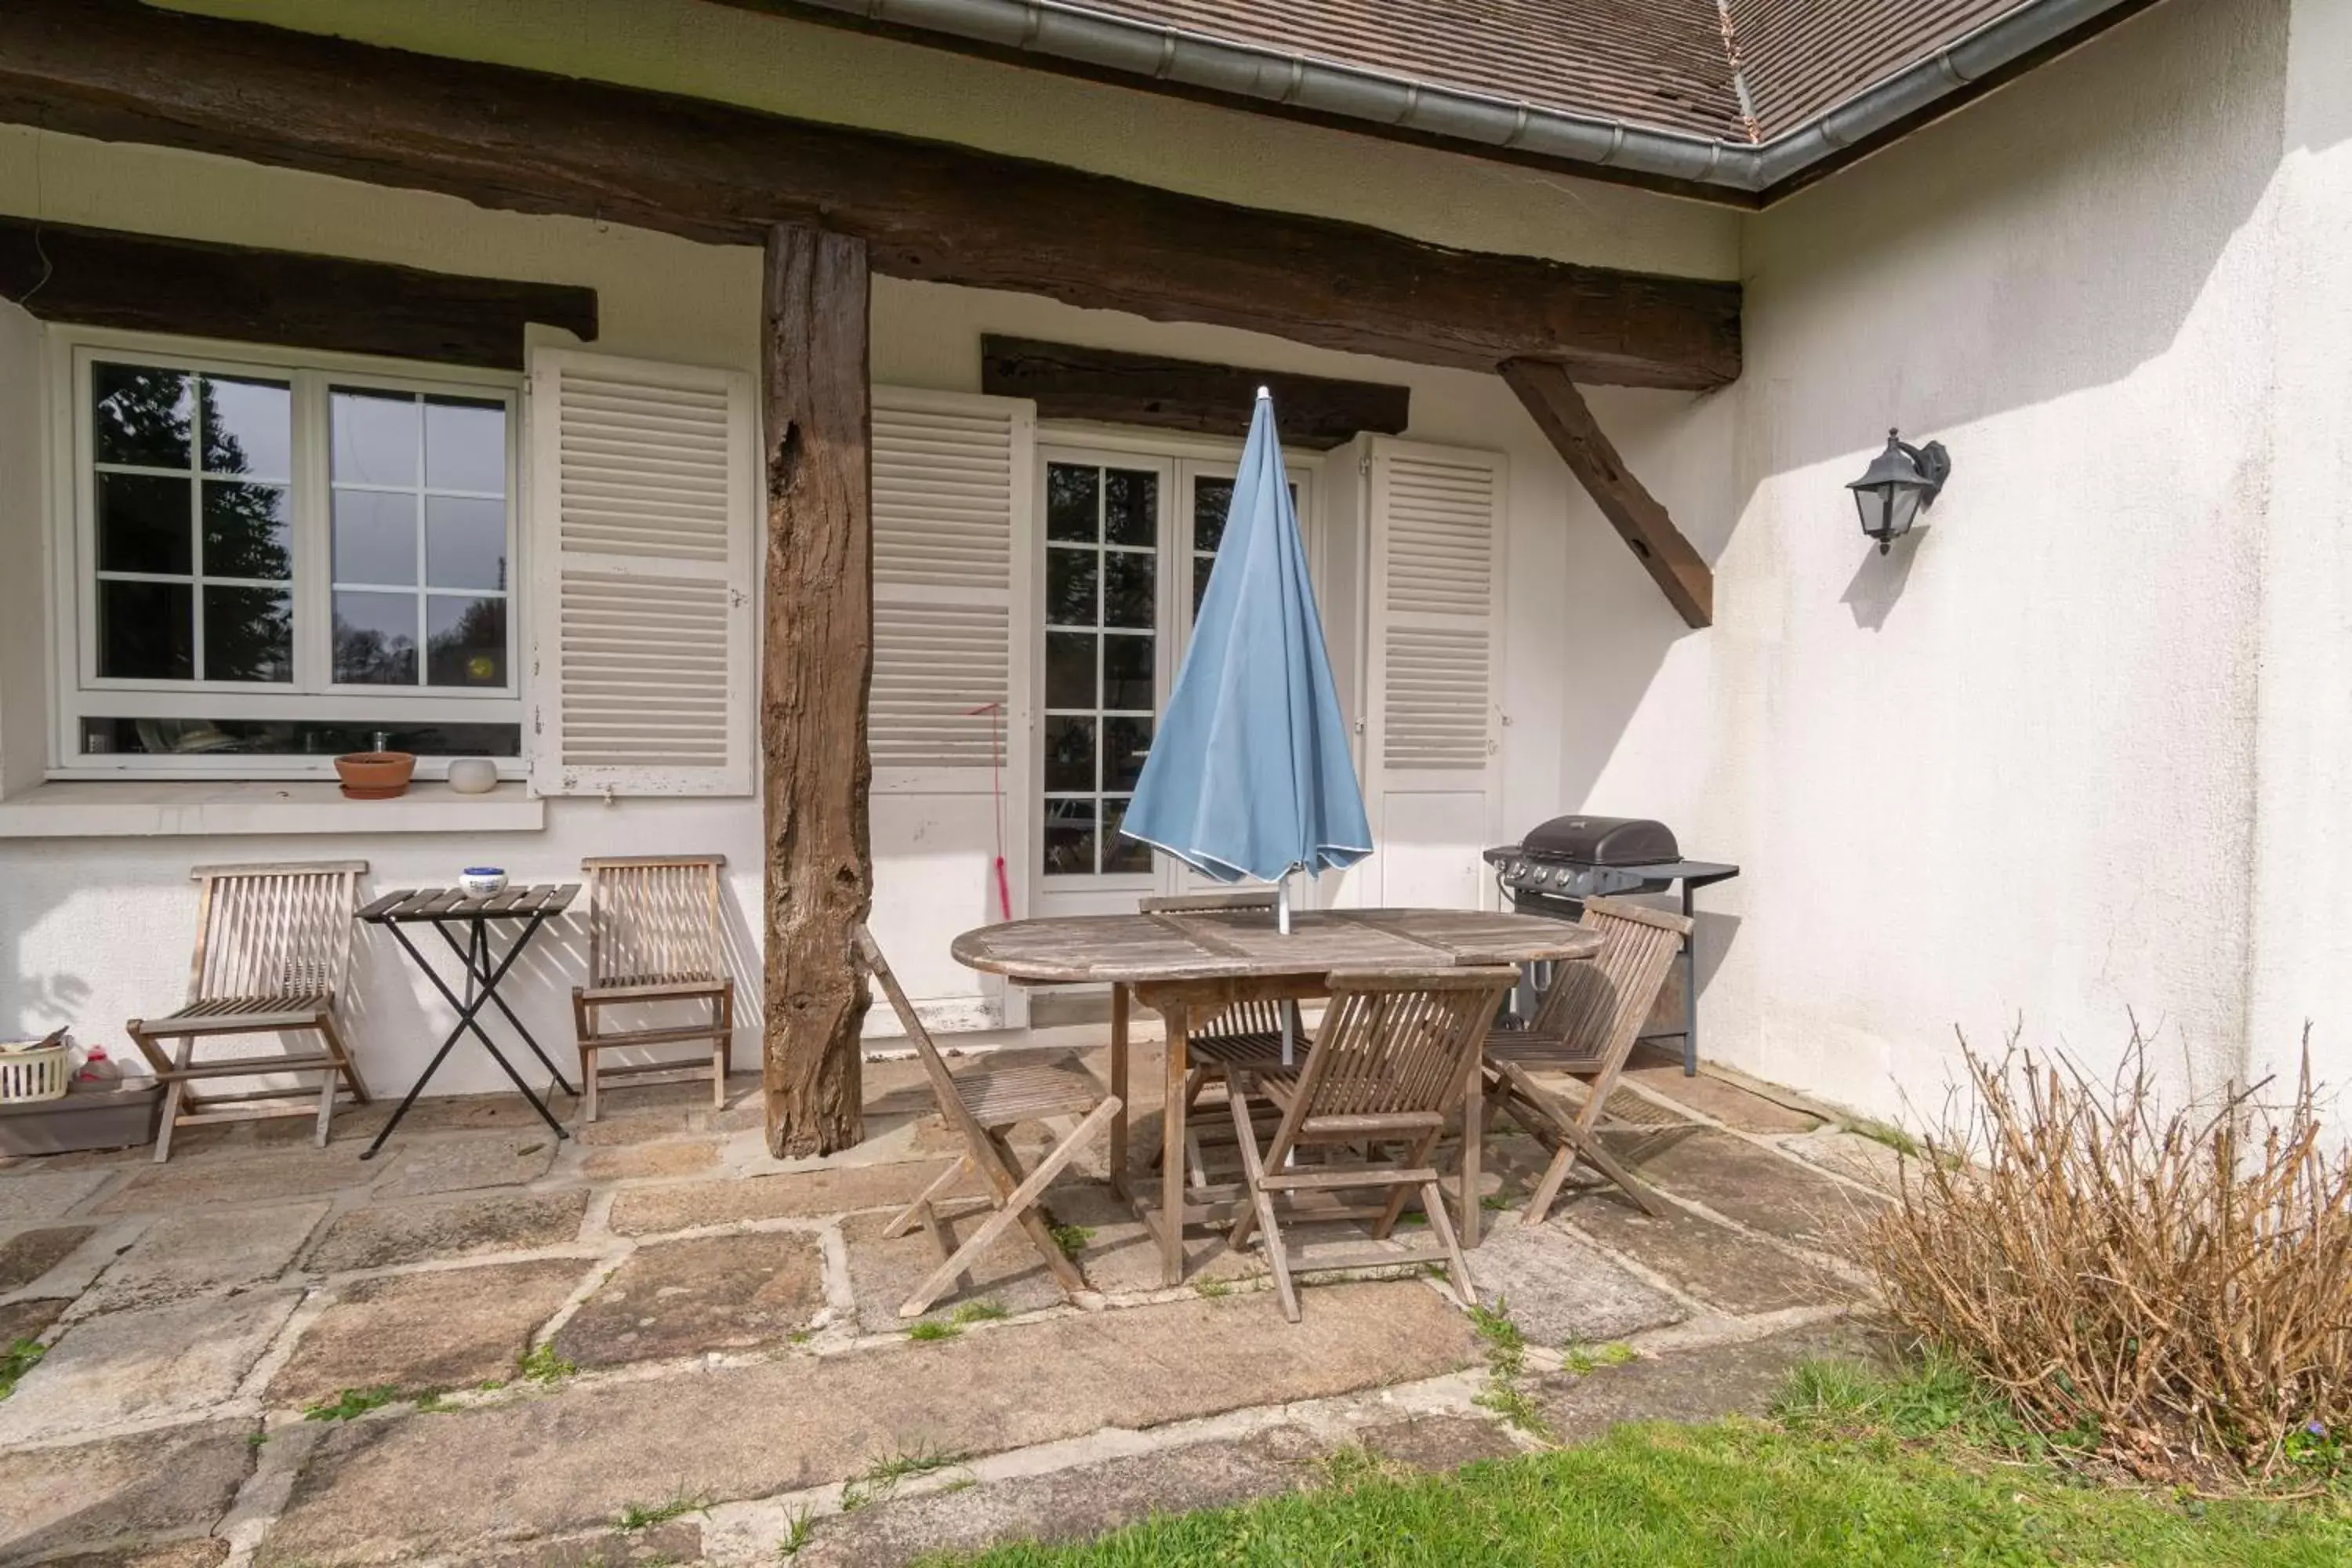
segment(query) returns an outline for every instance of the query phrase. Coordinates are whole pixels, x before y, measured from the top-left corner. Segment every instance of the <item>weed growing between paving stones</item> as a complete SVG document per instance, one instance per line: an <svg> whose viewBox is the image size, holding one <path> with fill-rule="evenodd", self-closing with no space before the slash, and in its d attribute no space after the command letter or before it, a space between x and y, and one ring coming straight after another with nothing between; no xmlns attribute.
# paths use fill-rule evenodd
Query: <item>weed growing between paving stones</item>
<svg viewBox="0 0 2352 1568"><path fill-rule="evenodd" d="M813 1526L813 1510L807 1505L803 1505L794 1514L788 1525L786 1534L777 1544L775 1555L779 1563L786 1562L797 1555L808 1542Z"/></svg>
<svg viewBox="0 0 2352 1568"><path fill-rule="evenodd" d="M1231 1286L1223 1281L1204 1279L1197 1282L1193 1288L1201 1298L1213 1300L1222 1298L1231 1294Z"/></svg>
<svg viewBox="0 0 2352 1568"><path fill-rule="evenodd" d="M1473 1402L1496 1413L1506 1424L1547 1441L1552 1435L1549 1423L1519 1381L1525 1371L1526 1342L1522 1331L1507 1314L1507 1302L1499 1299L1493 1310L1474 1302L1469 1310L1473 1324L1486 1348L1488 1381L1486 1388Z"/></svg>
<svg viewBox="0 0 2352 1568"><path fill-rule="evenodd" d="M1562 1370L1581 1376L1598 1368L1623 1365L1638 1358L1630 1346L1615 1342L1595 1345L1571 1341L1562 1348Z"/></svg>
<svg viewBox="0 0 2352 1568"><path fill-rule="evenodd" d="M1010 1310L993 1300L981 1300L964 1304L955 1309L951 1315L951 1321L960 1325L1003 1320L1011 1316Z"/></svg>
<svg viewBox="0 0 2352 1568"><path fill-rule="evenodd" d="M667 1501L653 1505L627 1504L623 1508L615 1522L615 1528L623 1533L636 1533L690 1513L707 1514L715 1500L713 1494L707 1492L687 1495L682 1490Z"/></svg>
<svg viewBox="0 0 2352 1568"><path fill-rule="evenodd" d="M2106 1083L2011 1045L1996 1058L1963 1047L1974 1092L1967 1111L1927 1140L1929 1157L1906 1165L1901 1203L1870 1226L1865 1252L1897 1321L2000 1391L2022 1424L2053 1443L2078 1442L2146 1480L2194 1485L2300 1485L2334 1474L2335 1434L2352 1422L2352 1149L2335 1145L2323 1129L2307 1062L2291 1097L2268 1104L2263 1084L2189 1110L2160 1106L2147 1039L2136 1026L2121 1068Z"/></svg>
<svg viewBox="0 0 2352 1568"><path fill-rule="evenodd" d="M394 1385L375 1385L367 1387L341 1389L333 1400L315 1403L305 1408L304 1418L310 1421L348 1421L375 1409L399 1402L407 1396Z"/></svg>
<svg viewBox="0 0 2352 1568"><path fill-rule="evenodd" d="M0 1399L5 1399L13 1394L18 1381L40 1361L46 1352L44 1347L30 1340L19 1339L11 1343L5 1352L0 1352Z"/></svg>
<svg viewBox="0 0 2352 1568"><path fill-rule="evenodd" d="M1899 1126L1870 1118L1847 1118L1841 1124L1844 1131L1882 1145L1907 1158L1918 1158L1925 1152L1918 1141Z"/></svg>
<svg viewBox="0 0 2352 1568"><path fill-rule="evenodd" d="M518 1365L519 1375L528 1380L543 1384L552 1384L572 1375L579 1370L574 1363L560 1356L551 1342L533 1346L520 1358Z"/></svg>
<svg viewBox="0 0 2352 1568"><path fill-rule="evenodd" d="M1055 1242L1066 1256L1073 1258L1079 1257L1097 1234L1094 1227L1073 1225L1056 1225L1050 1227L1050 1233Z"/></svg>
<svg viewBox="0 0 2352 1568"><path fill-rule="evenodd" d="M929 1342L944 1341L958 1337L962 1331L961 1324L950 1321L927 1321L916 1323L907 1331L908 1339L919 1342Z"/></svg>
<svg viewBox="0 0 2352 1568"><path fill-rule="evenodd" d="M844 1485L840 1511L852 1513L872 1503L887 1500L906 1479L963 1464L969 1456L961 1453L919 1447L882 1458L866 1471Z"/></svg>

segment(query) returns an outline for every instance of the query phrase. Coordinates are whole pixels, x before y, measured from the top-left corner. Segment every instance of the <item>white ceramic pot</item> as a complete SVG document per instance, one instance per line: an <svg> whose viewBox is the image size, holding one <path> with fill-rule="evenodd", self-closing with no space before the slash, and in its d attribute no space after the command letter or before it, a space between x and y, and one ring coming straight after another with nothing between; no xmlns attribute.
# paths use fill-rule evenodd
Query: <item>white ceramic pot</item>
<svg viewBox="0 0 2352 1568"><path fill-rule="evenodd" d="M488 793L494 789L498 782L497 766L489 758L464 757L452 760L447 769L447 783L454 792L466 795L479 795Z"/></svg>

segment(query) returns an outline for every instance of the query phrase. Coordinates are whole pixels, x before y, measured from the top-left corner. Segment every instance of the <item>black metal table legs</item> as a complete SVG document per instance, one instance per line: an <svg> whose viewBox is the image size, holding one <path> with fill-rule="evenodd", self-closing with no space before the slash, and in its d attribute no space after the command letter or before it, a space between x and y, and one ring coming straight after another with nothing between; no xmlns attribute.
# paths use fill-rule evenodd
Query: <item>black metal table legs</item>
<svg viewBox="0 0 2352 1568"><path fill-rule="evenodd" d="M492 1002L566 1095L576 1092L498 993L498 987L543 925L545 915L533 914L502 956L493 963L487 919L468 920L469 935L462 945L441 921L433 922L466 967L465 995L461 1000L396 922L384 921L403 948L457 1015L457 1022L362 1158L373 1159L461 1037L470 1032L512 1081L559 1140L569 1135L479 1023L478 1014Z"/></svg>

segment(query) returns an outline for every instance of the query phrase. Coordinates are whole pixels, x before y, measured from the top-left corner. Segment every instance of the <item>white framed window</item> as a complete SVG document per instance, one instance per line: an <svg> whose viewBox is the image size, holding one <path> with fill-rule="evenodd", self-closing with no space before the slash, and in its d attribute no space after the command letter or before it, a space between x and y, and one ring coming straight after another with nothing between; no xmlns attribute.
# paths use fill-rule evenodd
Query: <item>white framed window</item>
<svg viewBox="0 0 2352 1568"><path fill-rule="evenodd" d="M488 755L520 773L523 712L518 458L520 378L512 374L110 332L58 333L54 344L57 447L55 776L275 777L330 775L334 754L384 743L419 755L419 773L436 776L453 755Z"/></svg>
<svg viewBox="0 0 2352 1568"><path fill-rule="evenodd" d="M1039 651L1033 897L1038 913L1129 910L1139 892L1190 890L1195 877L1181 863L1117 835L1182 658L1230 505L1240 444L1094 430L1041 435L1037 490L1038 620L1031 632ZM1285 454L1314 577L1322 574L1313 489L1320 463L1314 454Z"/></svg>

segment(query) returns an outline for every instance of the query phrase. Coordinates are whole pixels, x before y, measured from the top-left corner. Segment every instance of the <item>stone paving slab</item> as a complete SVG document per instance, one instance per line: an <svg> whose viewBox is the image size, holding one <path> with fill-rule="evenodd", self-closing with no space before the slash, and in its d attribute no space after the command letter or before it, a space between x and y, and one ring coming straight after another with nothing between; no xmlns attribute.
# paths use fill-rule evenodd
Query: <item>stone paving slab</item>
<svg viewBox="0 0 2352 1568"><path fill-rule="evenodd" d="M1691 1198L1749 1227L1801 1245L1832 1251L1850 1250L1857 1228L1870 1218L1881 1201L1820 1173L1803 1163L1727 1132L1702 1130L1643 1160L1634 1173L1678 1195Z"/></svg>
<svg viewBox="0 0 2352 1568"><path fill-rule="evenodd" d="M68 1300L36 1298L0 1306L0 1349L5 1349L21 1341L35 1340L53 1323L71 1303Z"/></svg>
<svg viewBox="0 0 2352 1568"><path fill-rule="evenodd" d="M1767 1133L1805 1132L1823 1125L1818 1118L1775 1102L1731 1082L1704 1073L1685 1078L1678 1063L1628 1067L1623 1078L1738 1130Z"/></svg>
<svg viewBox="0 0 2352 1568"><path fill-rule="evenodd" d="M1597 1368L1587 1373L1551 1373L1536 1377L1530 1391L1561 1442L1589 1442L1625 1421L1706 1422L1734 1413L1765 1415L1796 1364L1816 1359L1871 1361L1884 1354L1885 1342L1859 1326L1842 1321L1810 1326L1763 1338L1677 1351L1667 1356Z"/></svg>
<svg viewBox="0 0 2352 1568"><path fill-rule="evenodd" d="M0 1523L5 1523L5 1561L21 1563L77 1552L145 1563L212 1562L226 1552L227 1542L185 1540L210 1531L226 1513L255 1460L248 1437L259 1428L253 1421L230 1420L195 1424L78 1445L0 1452Z"/></svg>
<svg viewBox="0 0 2352 1568"><path fill-rule="evenodd" d="M1663 1217L1646 1216L1612 1186L1564 1196L1554 1207L1554 1222L1591 1236L1673 1282L1678 1288L1727 1312L1740 1315L1852 1301L1859 1293L1849 1284L1756 1237L1678 1209Z"/></svg>
<svg viewBox="0 0 2352 1568"><path fill-rule="evenodd" d="M30 1288L79 1248L96 1232L94 1226L66 1226L23 1231L0 1242L0 1294Z"/></svg>
<svg viewBox="0 0 2352 1568"><path fill-rule="evenodd" d="M657 1108L646 1113L619 1118L601 1118L597 1122L574 1125L571 1129L573 1140L585 1148L619 1147L677 1136L688 1131L689 1118L687 1111L673 1108Z"/></svg>
<svg viewBox="0 0 2352 1568"><path fill-rule="evenodd" d="M466 1568L668 1568L703 1560L703 1531L699 1521L690 1517L625 1533L610 1527L541 1541L468 1558ZM790 1561L778 1559L779 1568Z"/></svg>
<svg viewBox="0 0 2352 1568"><path fill-rule="evenodd" d="M354 1210L339 1216L311 1250L307 1267L322 1274L567 1243L577 1239L589 1195L585 1189L415 1200Z"/></svg>
<svg viewBox="0 0 2352 1568"><path fill-rule="evenodd" d="M428 1271L350 1282L306 1330L293 1355L271 1380L266 1399L274 1407L293 1407L331 1399L342 1389L390 1386L412 1393L471 1387L487 1379L509 1379L536 1331L557 1312L591 1265L583 1260L548 1259Z"/></svg>
<svg viewBox="0 0 2352 1568"><path fill-rule="evenodd" d="M58 1219L75 1205L89 1198L113 1176L110 1168L62 1171L37 1170L0 1173L0 1227L30 1225Z"/></svg>
<svg viewBox="0 0 2352 1568"><path fill-rule="evenodd" d="M1556 1348L1577 1342L1604 1342L1683 1321L1689 1314L1684 1305L1633 1275L1579 1236L1555 1225L1531 1226L1514 1221L1497 1226L1468 1257L1472 1279L1483 1305L1507 1313L1531 1344Z"/></svg>
<svg viewBox="0 0 2352 1568"><path fill-rule="evenodd" d="M587 1299L554 1338L557 1354L584 1368L688 1356L711 1352L738 1352L781 1344L811 1322L824 1306L821 1257L813 1237L751 1232L642 1246Z"/></svg>
<svg viewBox="0 0 2352 1568"><path fill-rule="evenodd" d="M1892 1195L1899 1193L1906 1157L1883 1142L1843 1129L1779 1139L1779 1146L1812 1164Z"/></svg>
<svg viewBox="0 0 2352 1568"><path fill-rule="evenodd" d="M73 1324L0 1406L0 1444L65 1436L122 1421L193 1415L230 1397L294 1309L299 1292L278 1291L186 1302L98 1317Z"/></svg>
<svg viewBox="0 0 2352 1568"><path fill-rule="evenodd" d="M476 1553L491 1540L551 1534L610 1520L627 1503L691 1490L722 1500L766 1496L849 1478L882 1458L917 1450L987 1452L1080 1435L1107 1426L1146 1426L1254 1405L1327 1396L1452 1371L1474 1358L1474 1338L1465 1318L1419 1281L1332 1286L1307 1291L1303 1324L1289 1326L1264 1296L1200 1300L971 1331L952 1340L582 1386L443 1415L354 1423L325 1436L260 1552L265 1564L373 1563L435 1552Z"/></svg>
<svg viewBox="0 0 2352 1568"><path fill-rule="evenodd" d="M146 1165L91 1212L105 1215L173 1211L205 1206L228 1206L306 1198L366 1184L384 1173L386 1163L361 1162L357 1148L314 1149L306 1143L269 1154L234 1156L185 1161L176 1158L164 1165Z"/></svg>
<svg viewBox="0 0 2352 1568"><path fill-rule="evenodd" d="M855 1216L843 1225L859 1327L868 1332L898 1331L913 1321L900 1319L898 1308L943 1260L926 1229L919 1226L908 1235L886 1239L881 1233L892 1215L876 1213ZM991 1305L1014 1314L1058 1305L1063 1300L1060 1289L1028 1237L1015 1226L1000 1235L971 1266L967 1283L951 1286L923 1316L929 1320L946 1320L965 1307ZM992 1211L967 1204L961 1213L951 1208L947 1228L957 1246L972 1234Z"/></svg>
<svg viewBox="0 0 2352 1568"><path fill-rule="evenodd" d="M45 1560L44 1568L214 1568L226 1561L233 1548L226 1539L207 1537L152 1545L134 1546Z"/></svg>
<svg viewBox="0 0 2352 1568"><path fill-rule="evenodd" d="M609 1225L616 1235L646 1235L740 1221L781 1218L815 1218L860 1210L902 1207L920 1194L943 1166L943 1162L834 1167L765 1176L673 1184L625 1190L615 1198ZM983 1191L976 1176L969 1173L950 1191L959 1196Z"/></svg>
<svg viewBox="0 0 2352 1568"><path fill-rule="evenodd" d="M324 1202L249 1210L203 1210L166 1215L151 1226L135 1244L102 1274L86 1299L89 1311L107 1311L255 1285L282 1275L331 1207Z"/></svg>
<svg viewBox="0 0 2352 1568"><path fill-rule="evenodd" d="M397 1136L452 1131L512 1131L547 1132L546 1124L520 1095L511 1092L456 1096L427 1095L417 1100L401 1121ZM331 1134L331 1149L342 1144L371 1142L398 1107L399 1097L379 1098L365 1106L337 1110ZM254 1122L256 1142L262 1146L293 1145L308 1147L315 1124L297 1118ZM576 1118L576 1101L558 1091L542 1096L555 1118L568 1126ZM548 1088L534 1062L528 1075L536 1090Z"/></svg>
<svg viewBox="0 0 2352 1568"><path fill-rule="evenodd" d="M377 1198L416 1196L480 1188L525 1184L544 1175L556 1156L557 1140L542 1128L535 1132L518 1131L503 1135L449 1139L407 1145L396 1169L374 1187Z"/></svg>
<svg viewBox="0 0 2352 1568"><path fill-rule="evenodd" d="M719 1163L719 1142L716 1138L703 1137L690 1139L645 1142L587 1150L581 1167L583 1175L593 1180L650 1179L680 1177L703 1173Z"/></svg>

